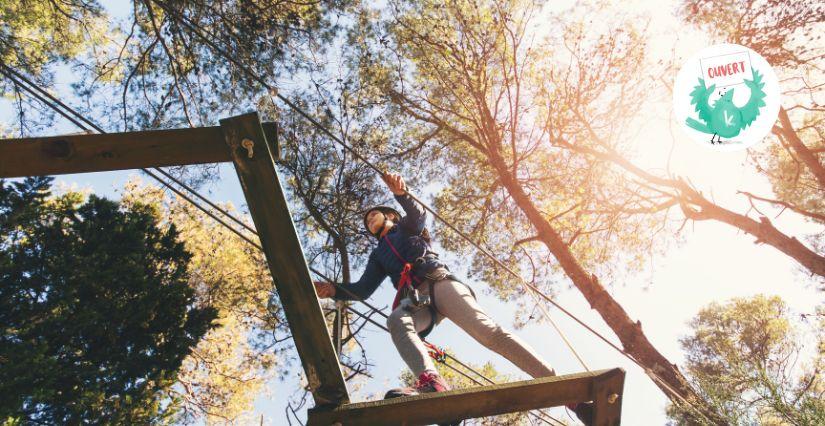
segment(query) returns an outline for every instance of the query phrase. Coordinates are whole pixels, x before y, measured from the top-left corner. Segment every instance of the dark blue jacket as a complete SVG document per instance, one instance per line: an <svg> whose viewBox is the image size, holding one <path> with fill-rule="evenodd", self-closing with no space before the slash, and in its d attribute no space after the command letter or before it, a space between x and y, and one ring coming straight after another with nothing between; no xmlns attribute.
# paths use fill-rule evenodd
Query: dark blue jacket
<svg viewBox="0 0 825 426"><path fill-rule="evenodd" d="M427 216L426 211L407 194L395 195L395 198L402 207L406 214L391 228L386 237L406 261L413 263L419 257L424 256L424 262L416 265L412 270L414 276L423 281L425 274L440 266L445 266L438 258L438 254L432 251L426 241L420 235L425 226ZM389 274L394 287L397 288L404 263L395 255L383 236L369 256L368 262L362 275L358 281L350 284L339 284L362 299L368 299ZM334 297L337 300L353 300L351 296L342 291L337 291Z"/></svg>

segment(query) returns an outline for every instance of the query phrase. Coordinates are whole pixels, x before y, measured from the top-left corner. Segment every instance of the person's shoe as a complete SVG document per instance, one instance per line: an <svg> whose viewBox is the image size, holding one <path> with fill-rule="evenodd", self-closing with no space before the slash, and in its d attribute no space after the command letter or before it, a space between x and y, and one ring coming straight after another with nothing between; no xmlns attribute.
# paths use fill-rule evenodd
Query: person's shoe
<svg viewBox="0 0 825 426"><path fill-rule="evenodd" d="M572 403L565 406L575 413L579 420L587 426L591 425L593 421L593 403L587 402L583 402L579 403Z"/></svg>
<svg viewBox="0 0 825 426"><path fill-rule="evenodd" d="M451 388L443 378L437 372L424 371L419 377L414 386L419 393L425 393L449 391Z"/></svg>
<svg viewBox="0 0 825 426"><path fill-rule="evenodd" d="M418 395L419 393L415 388L411 387L403 387L401 388L397 388L391 389L385 393L384 399L389 399L408 396Z"/></svg>

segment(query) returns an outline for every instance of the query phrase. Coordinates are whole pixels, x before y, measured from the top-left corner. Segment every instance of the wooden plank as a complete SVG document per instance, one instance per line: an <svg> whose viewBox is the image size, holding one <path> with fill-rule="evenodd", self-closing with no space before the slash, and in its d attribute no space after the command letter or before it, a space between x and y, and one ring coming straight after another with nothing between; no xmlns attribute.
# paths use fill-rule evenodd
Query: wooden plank
<svg viewBox="0 0 825 426"><path fill-rule="evenodd" d="M301 244L294 226L280 178L275 167L273 155L265 138L257 113L251 113L240 116L221 120L221 127L244 192L250 212L259 235L284 311L292 332L293 339L317 405L344 403L348 401L348 393L306 262ZM249 152L243 145L247 141L252 145L251 159Z"/></svg>
<svg viewBox="0 0 825 426"><path fill-rule="evenodd" d="M347 404L331 409L316 408L309 410L308 426L327 426L337 424L344 426L367 425L418 425L431 424L531 410L593 400L600 379L617 376L617 370L624 378L624 372L620 369L599 371L541 378L533 380L420 395L384 400Z"/></svg>
<svg viewBox="0 0 825 426"><path fill-rule="evenodd" d="M99 134L82 134L47 137L12 139L0 139L0 178L94 172L194 164L213 163L231 161L220 126L209 127ZM276 159L280 155L277 145L277 131L275 123L265 123L266 136L274 142Z"/></svg>
<svg viewBox="0 0 825 426"><path fill-rule="evenodd" d="M594 406L593 426L619 426L621 419L621 411L625 373L623 369L615 369L609 373L595 379L594 384L594 394L593 398Z"/></svg>

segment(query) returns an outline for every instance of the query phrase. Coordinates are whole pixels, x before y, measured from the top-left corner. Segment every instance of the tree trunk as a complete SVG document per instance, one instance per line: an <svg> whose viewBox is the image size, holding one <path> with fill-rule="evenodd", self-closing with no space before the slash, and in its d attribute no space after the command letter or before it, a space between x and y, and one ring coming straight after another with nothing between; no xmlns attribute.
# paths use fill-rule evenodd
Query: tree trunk
<svg viewBox="0 0 825 426"><path fill-rule="evenodd" d="M814 153L802 142L792 125L786 110L782 107L779 112L779 120L782 125L780 128L774 127L774 132L779 132L789 144L816 179L821 190L825 191L825 168Z"/></svg>
<svg viewBox="0 0 825 426"><path fill-rule="evenodd" d="M675 364L668 361L652 344L643 333L640 322L632 320L621 306L605 289L599 282L596 276L584 270L559 234L540 212L509 170L501 153L494 148L488 151L488 159L500 177L503 185L536 229L539 238L553 254L565 272L586 299L618 337L624 350L646 368L653 371L667 386L653 380L676 405L685 405L681 398L671 395L674 391L701 411L706 416L718 424L725 424L724 420L697 395Z"/></svg>

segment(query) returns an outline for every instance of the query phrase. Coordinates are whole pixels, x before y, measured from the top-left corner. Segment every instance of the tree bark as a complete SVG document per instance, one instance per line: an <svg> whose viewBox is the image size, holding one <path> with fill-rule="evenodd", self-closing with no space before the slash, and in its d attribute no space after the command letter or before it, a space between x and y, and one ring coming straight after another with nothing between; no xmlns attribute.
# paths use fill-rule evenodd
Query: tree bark
<svg viewBox="0 0 825 426"><path fill-rule="evenodd" d="M708 200L698 191L680 179L673 179L656 176L643 170L603 144L601 145L608 151L603 151L581 146L576 146L563 140L556 140L555 143L566 148L614 163L637 176L644 179L652 184L672 189L676 192L673 196L679 201L682 210L687 218L694 220L714 220L728 224L756 237L756 244L764 243L773 247L790 257L809 270L813 274L825 277L825 257L809 248L795 237L787 235L774 227L768 218L763 216L757 221L749 217L724 208ZM702 209L697 210L690 206L696 206ZM591 135L596 140L595 135Z"/></svg>
<svg viewBox="0 0 825 426"><path fill-rule="evenodd" d="M773 131L780 134L789 144L809 170L816 179L821 190L825 191L825 168L814 153L804 144L793 127L788 116L787 112L784 108L780 108L779 115L779 120L782 127L774 126Z"/></svg>
<svg viewBox="0 0 825 426"><path fill-rule="evenodd" d="M668 361L653 345L644 334L639 321L633 321L622 307L606 290L600 283L595 275L587 272L578 261L560 235L538 209L512 174L500 152L494 147L488 151L488 159L500 178L503 185L537 231L538 237L553 254L566 274L589 303L598 313L619 339L624 350L645 368L654 372L667 386L654 379L657 386L673 401L678 405L685 404L680 398L672 395L674 390L685 400L690 402L706 416L718 424L725 424L724 420L696 394L676 365Z"/></svg>
<svg viewBox="0 0 825 426"><path fill-rule="evenodd" d="M793 236L789 236L778 230L767 217L762 216L759 221L723 208L709 201L692 189L683 184L684 188L680 191L690 203L700 206L702 210L698 212L682 202L682 210L689 219L698 220L704 220L711 219L728 224L756 237L755 244L768 244L795 260L814 274L825 277L825 257L813 251Z"/></svg>

